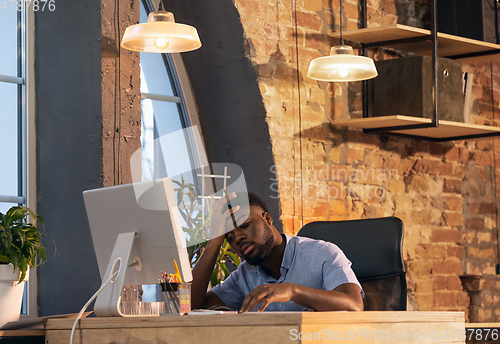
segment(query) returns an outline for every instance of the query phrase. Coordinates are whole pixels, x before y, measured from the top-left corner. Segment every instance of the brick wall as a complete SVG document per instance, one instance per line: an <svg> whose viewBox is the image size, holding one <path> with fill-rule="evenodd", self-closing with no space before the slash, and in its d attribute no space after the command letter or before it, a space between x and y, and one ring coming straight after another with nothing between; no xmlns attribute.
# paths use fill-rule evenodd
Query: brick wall
<svg viewBox="0 0 500 344"><path fill-rule="evenodd" d="M465 274L482 275L481 310L478 315L480 321L500 321L497 291L500 284L495 274L497 226L495 192L496 188L494 168L500 145L491 141L439 143L368 134L352 129L337 129L329 124L334 120L361 117L361 83L323 83L306 78L307 70L311 59L328 54L331 46L339 43L331 34L338 31L340 23L339 1L335 0L234 0L244 29L248 57L254 66L265 106L276 166L271 169L278 175L272 189L280 199L283 228L286 233L294 234L306 223L317 220L332 220L390 216L399 216L405 223L404 256L408 272L409 310L468 310L470 297L463 289L459 276ZM475 73L471 123L495 125L500 97L500 63L465 64L463 69ZM419 27L429 27L429 0L368 0L368 27L399 23ZM359 29L360 1L344 0L343 29ZM368 53L376 59L395 58L398 53L379 49Z"/></svg>

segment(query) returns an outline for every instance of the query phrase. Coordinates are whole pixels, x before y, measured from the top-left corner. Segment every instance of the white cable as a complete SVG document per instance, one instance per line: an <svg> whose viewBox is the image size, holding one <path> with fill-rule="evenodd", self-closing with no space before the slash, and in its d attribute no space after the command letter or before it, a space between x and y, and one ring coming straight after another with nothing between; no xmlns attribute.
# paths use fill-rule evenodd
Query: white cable
<svg viewBox="0 0 500 344"><path fill-rule="evenodd" d="M87 308L90 304L99 294L118 274L120 270L118 270L109 277L108 279L100 288L88 301L83 307L79 313L76 319L72 328L70 340L70 344L73 344L73 339L76 326L81 317Z"/></svg>

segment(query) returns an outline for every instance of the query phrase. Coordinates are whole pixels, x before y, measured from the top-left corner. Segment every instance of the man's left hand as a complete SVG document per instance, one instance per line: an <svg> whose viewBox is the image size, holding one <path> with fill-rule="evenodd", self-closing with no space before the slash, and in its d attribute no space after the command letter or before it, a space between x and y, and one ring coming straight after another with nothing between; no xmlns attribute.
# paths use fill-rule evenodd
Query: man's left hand
<svg viewBox="0 0 500 344"><path fill-rule="evenodd" d="M252 311L259 303L261 304L257 311L264 311L271 302L286 302L290 300L306 308L318 311L337 311L341 310L356 311L362 311L364 307L360 291L359 286L353 283L347 283L339 285L333 290L321 290L295 284L287 283L271 284L261 285L257 287L248 294L243 301L240 312Z"/></svg>
<svg viewBox="0 0 500 344"><path fill-rule="evenodd" d="M244 299L241 307L240 312L244 312L251 311L260 303L261 304L257 311L262 312L270 303L275 302L286 302L292 299L295 291L295 285L288 283L279 283L277 284L270 284L262 285L258 286L249 293Z"/></svg>

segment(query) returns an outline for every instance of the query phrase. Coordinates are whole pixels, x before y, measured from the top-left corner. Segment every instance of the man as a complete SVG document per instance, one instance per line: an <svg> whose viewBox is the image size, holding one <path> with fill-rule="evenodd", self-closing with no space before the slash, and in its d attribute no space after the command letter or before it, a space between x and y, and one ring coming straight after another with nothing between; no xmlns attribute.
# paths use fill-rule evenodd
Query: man
<svg viewBox="0 0 500 344"><path fill-rule="evenodd" d="M215 204L212 216L211 233L217 233L222 235L213 234L197 264L193 270L192 293L192 308L208 308L212 306L224 304L240 312L269 310L300 311L311 309L318 311L327 311L346 310L359 311L363 310L363 291L350 266L350 262L338 247L330 243L304 238L281 235L273 225L273 221L264 202L256 194L248 193L248 206L235 205L242 196L232 193L226 200L222 199ZM245 260L222 284L206 292L214 264L224 239L228 241L234 251ZM227 206L228 199L233 208Z"/></svg>

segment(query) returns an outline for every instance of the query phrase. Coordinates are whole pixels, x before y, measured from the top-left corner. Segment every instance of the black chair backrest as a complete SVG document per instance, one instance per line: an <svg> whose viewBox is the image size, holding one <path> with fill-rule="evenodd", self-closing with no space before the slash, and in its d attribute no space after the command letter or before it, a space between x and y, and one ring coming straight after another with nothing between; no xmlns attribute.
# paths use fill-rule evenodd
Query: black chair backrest
<svg viewBox="0 0 500 344"><path fill-rule="evenodd" d="M406 310L406 303L407 295L405 272L402 250L404 227L402 221L395 217L337 221L323 221L308 223L296 235L335 243L341 249L352 263L352 267L365 293L365 310Z"/></svg>

